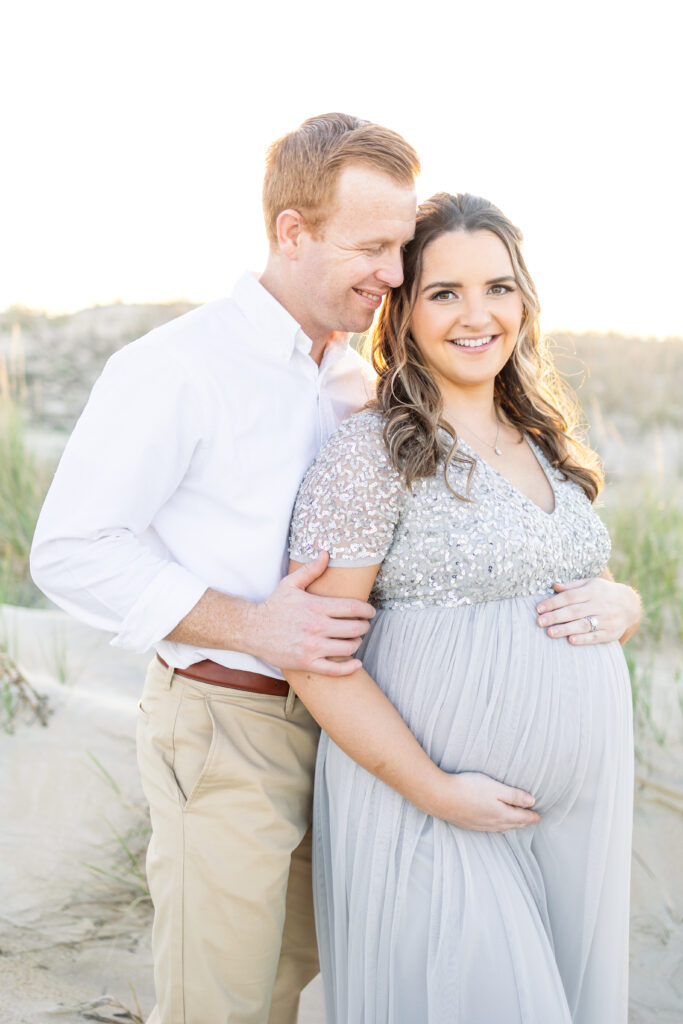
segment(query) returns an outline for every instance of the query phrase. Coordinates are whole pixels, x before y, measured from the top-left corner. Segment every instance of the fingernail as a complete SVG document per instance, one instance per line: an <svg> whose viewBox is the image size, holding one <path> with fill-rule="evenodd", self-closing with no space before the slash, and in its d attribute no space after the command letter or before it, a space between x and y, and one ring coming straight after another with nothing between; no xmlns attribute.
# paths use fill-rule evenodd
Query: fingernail
<svg viewBox="0 0 683 1024"><path fill-rule="evenodd" d="M542 614L546 609L545 605L542 604L537 606L537 613Z"/></svg>

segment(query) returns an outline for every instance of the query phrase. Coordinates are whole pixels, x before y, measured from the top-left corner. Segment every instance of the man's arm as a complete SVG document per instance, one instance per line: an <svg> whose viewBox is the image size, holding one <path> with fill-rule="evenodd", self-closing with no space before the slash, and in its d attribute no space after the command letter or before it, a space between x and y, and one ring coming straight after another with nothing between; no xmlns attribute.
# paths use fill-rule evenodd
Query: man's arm
<svg viewBox="0 0 683 1024"><path fill-rule="evenodd" d="M141 540L157 513L177 490L188 470L206 428L204 416L205 397L190 376L173 359L134 345L114 355L107 363L66 446L38 520L31 551L31 573L38 586L55 603L88 624L115 633L114 645L142 652L164 637L198 601L206 589L206 582L175 561L160 543L153 545Z"/></svg>
<svg viewBox="0 0 683 1024"><path fill-rule="evenodd" d="M369 627L368 620L376 613L367 602L350 598L315 596L305 591L326 570L328 554L323 551L316 559L286 576L272 594L263 602L256 604L209 589L191 611L165 639L169 641L204 647L228 649L253 654L273 664L331 676L346 676L361 668L361 662L352 658ZM329 661L330 657L345 659L341 661Z"/></svg>
<svg viewBox="0 0 683 1024"><path fill-rule="evenodd" d="M142 652L166 638L194 646L243 651L269 661L341 676L358 666L325 661L328 657L354 654L374 610L364 602L333 602L305 593L305 587L326 568L325 554L304 570L300 577L284 579L264 602L254 603L207 588L207 582L181 565L161 545L145 543L141 537L180 486L204 437L210 432L203 416L210 398L174 358L132 346L110 359L67 445L37 524L31 555L31 572L36 583L52 601L86 623L115 633L113 645ZM188 523L188 529L201 529L201 523Z"/></svg>

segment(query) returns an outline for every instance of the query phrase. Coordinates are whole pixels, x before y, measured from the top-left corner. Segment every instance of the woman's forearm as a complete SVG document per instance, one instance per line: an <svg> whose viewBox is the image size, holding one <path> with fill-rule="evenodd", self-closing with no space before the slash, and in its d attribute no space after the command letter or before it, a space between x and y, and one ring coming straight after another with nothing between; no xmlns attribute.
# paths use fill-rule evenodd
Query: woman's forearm
<svg viewBox="0 0 683 1024"><path fill-rule="evenodd" d="M449 817L448 801L453 799L453 793L446 793L448 776L427 755L392 704L365 670L361 669L351 675L338 680L310 673L285 671L285 677L316 720L335 743L350 757L369 772L394 789L425 813L439 817Z"/></svg>

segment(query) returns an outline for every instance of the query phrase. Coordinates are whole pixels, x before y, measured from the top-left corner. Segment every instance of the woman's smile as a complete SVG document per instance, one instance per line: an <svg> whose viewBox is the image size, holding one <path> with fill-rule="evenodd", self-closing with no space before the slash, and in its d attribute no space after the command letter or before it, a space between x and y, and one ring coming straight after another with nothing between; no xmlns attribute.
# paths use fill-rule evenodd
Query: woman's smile
<svg viewBox="0 0 683 1024"><path fill-rule="evenodd" d="M497 341L500 336L499 334L492 334L479 337L453 338L448 339L451 344L468 352L472 353L490 348Z"/></svg>

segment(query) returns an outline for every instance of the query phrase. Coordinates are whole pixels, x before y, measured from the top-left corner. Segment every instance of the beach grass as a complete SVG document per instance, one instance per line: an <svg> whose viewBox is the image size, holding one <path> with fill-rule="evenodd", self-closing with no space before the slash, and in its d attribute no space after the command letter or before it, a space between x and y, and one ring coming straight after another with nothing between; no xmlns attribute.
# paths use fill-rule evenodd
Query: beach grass
<svg viewBox="0 0 683 1024"><path fill-rule="evenodd" d="M124 833L119 832L110 822L106 821L107 826L112 835L113 852L108 856L106 864L83 863L93 873L109 880L130 893L131 899L130 909L142 902L147 902L151 900L145 870L145 859L151 831L147 808L127 801L115 777L98 759L91 751L86 751L90 762L105 785L130 814L131 824Z"/></svg>
<svg viewBox="0 0 683 1024"><path fill-rule="evenodd" d="M640 628L624 649L631 679L637 750L651 737L660 746L665 745L667 732L666 712L656 706L655 680L664 658L668 656L665 672L669 687L675 687L679 703L683 708L683 654L680 649L683 638L683 501L675 488L665 486L660 479L635 480L627 490L622 484L610 498L609 505L603 514L609 528L612 541L611 569L616 579L631 584L641 595L643 614Z"/></svg>
<svg viewBox="0 0 683 1024"><path fill-rule="evenodd" d="M622 487L605 515L612 539L611 567L616 578L628 581L640 593L643 605L643 618L635 646L652 646L667 641L678 643L683 639L683 505L678 494L673 490L666 492L651 480L635 481L629 494Z"/></svg>
<svg viewBox="0 0 683 1024"><path fill-rule="evenodd" d="M40 509L51 478L51 468L40 463L30 449L26 439L26 424L21 384L8 372L6 362L0 356L0 603L33 606L41 601L40 594L32 583L29 573L29 555L32 538Z"/></svg>

